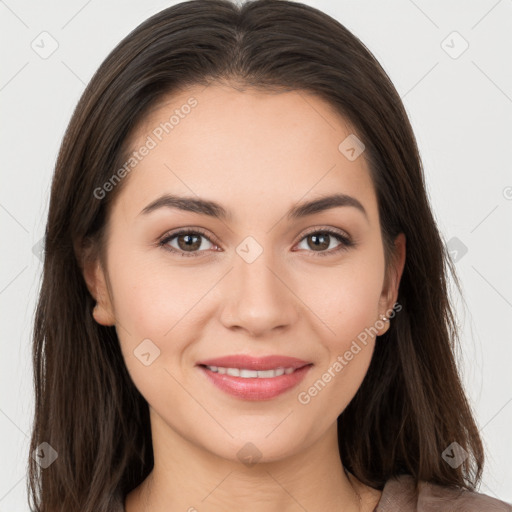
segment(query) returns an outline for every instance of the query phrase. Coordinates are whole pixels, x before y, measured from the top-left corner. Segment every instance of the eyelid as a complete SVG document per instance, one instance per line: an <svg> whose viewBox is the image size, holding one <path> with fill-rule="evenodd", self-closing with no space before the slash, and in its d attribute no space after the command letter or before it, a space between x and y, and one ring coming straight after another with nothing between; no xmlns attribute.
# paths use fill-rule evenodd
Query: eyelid
<svg viewBox="0 0 512 512"><path fill-rule="evenodd" d="M325 233L334 234L340 236L348 241L352 241L350 235L346 232L338 228L328 227L323 226L317 227L319 226L314 226L313 228L308 228L305 232L301 234L300 238L296 241L298 242L302 241L306 236L317 233Z"/></svg>
<svg viewBox="0 0 512 512"><path fill-rule="evenodd" d="M215 246L218 247L219 245L215 240L215 238L206 232L203 228L195 227L185 227L183 228L179 228L175 230L172 230L164 234L158 241L158 246L160 246L172 253L187 257L191 256L192 257L202 253L209 252L207 251L193 251L191 252L181 251L167 245L169 241L182 234L192 234L190 233L198 234L202 236Z"/></svg>
<svg viewBox="0 0 512 512"><path fill-rule="evenodd" d="M302 234L294 246L298 244L308 236L312 234L321 234L326 233L336 238L340 243L340 245L332 249L324 251L305 251L313 254L313 257L317 257L328 256L338 254L351 248L356 246L356 244L350 235L346 232L338 228L328 227L314 226Z"/></svg>
<svg viewBox="0 0 512 512"><path fill-rule="evenodd" d="M313 256L326 256L340 252L356 245L351 236L344 231L338 228L315 226L302 233L293 246L297 245L308 236L312 234L317 234L326 233L337 238L340 243L339 247L324 251L305 251L313 253ZM170 240L182 234L189 234L193 233L201 235L216 247L220 246L214 237L207 233L203 228L195 227L185 227L169 231L158 240L158 245L171 252L186 257L194 257L203 253L210 252L206 250L186 252L187 251L181 251L167 245Z"/></svg>

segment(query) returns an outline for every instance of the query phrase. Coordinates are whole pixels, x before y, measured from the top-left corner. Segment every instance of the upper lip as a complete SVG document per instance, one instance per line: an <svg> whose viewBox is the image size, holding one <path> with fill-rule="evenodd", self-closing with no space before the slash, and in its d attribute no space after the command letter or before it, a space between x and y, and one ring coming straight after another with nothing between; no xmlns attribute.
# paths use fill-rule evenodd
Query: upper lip
<svg viewBox="0 0 512 512"><path fill-rule="evenodd" d="M256 357L240 354L242 355L230 355L222 357L200 361L196 365L212 366L228 368L234 368L254 370L271 370L279 367L286 368L292 368L297 369L312 363L297 358L279 355L271 355L263 357Z"/></svg>

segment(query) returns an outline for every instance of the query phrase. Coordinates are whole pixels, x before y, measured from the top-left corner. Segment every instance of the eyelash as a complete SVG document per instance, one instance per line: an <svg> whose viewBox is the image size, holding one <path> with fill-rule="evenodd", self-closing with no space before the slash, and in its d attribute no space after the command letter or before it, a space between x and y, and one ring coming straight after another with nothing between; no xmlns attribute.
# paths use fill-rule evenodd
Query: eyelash
<svg viewBox="0 0 512 512"><path fill-rule="evenodd" d="M315 257L319 256L320 257L332 255L348 249L355 246L355 243L347 236L336 230L329 228L317 229L305 233L298 243L302 242L307 237L314 234L328 234L334 237L340 242L339 246L331 250L318 252L314 251L305 251L308 252L313 252ZM200 228L185 228L180 230L166 234L158 243L159 246L173 253L178 254L184 257L198 257L203 251L198 251L188 252L178 250L168 245L169 242L176 237L182 234L186 234L201 235L214 245L217 245L208 236L205 231Z"/></svg>

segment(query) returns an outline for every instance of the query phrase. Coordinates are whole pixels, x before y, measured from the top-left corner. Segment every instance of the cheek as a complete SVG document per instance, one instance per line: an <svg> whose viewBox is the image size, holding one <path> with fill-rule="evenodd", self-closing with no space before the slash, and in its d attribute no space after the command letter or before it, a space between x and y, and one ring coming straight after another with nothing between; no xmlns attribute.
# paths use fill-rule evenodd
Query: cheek
<svg viewBox="0 0 512 512"><path fill-rule="evenodd" d="M208 315L207 310L211 315L212 307L205 308L209 303L206 296L219 280L219 270L189 266L180 267L175 263L169 261L154 249L150 254L128 250L129 243L124 246L120 243L111 252L109 276L114 295L114 306L116 321L116 330L127 369L139 390L148 399L158 397L159 392L174 382L168 373L179 371L183 364L189 365L188 350L192 340L200 338ZM146 367L138 356L149 351L159 355Z"/></svg>
<svg viewBox="0 0 512 512"><path fill-rule="evenodd" d="M378 318L379 311L378 306L381 295L384 276L384 257L380 244L374 243L345 260L337 269L317 270L304 281L301 292L306 301L320 318L323 327L318 330L318 334L327 356L308 381L302 388L304 394L299 397L299 402L322 414L326 414L325 422L333 421L344 410L359 388L365 376L372 357L376 330L372 330Z"/></svg>
<svg viewBox="0 0 512 512"><path fill-rule="evenodd" d="M336 267L310 267L308 273L300 273L297 278L297 293L316 315L324 326L322 337L330 347L342 349L363 331L374 324L378 320L379 310L379 301L382 291L384 276L384 259L382 250L377 243L372 246L351 254Z"/></svg>
<svg viewBox="0 0 512 512"><path fill-rule="evenodd" d="M116 249L111 250L109 276L114 295L113 299L116 322L116 329L127 368L134 378L146 369L137 358L138 348L144 340L150 340L158 348L154 349L158 356L151 368L167 363L181 351L180 339L187 339L176 335L183 323L182 319L187 317L187 313L198 300L198 291L191 282L191 274L160 265L143 253L130 252L119 243Z"/></svg>
<svg viewBox="0 0 512 512"><path fill-rule="evenodd" d="M120 264L112 265L113 269L109 272L112 287L114 291L114 304L116 320L125 324L127 330L139 336L161 339L198 300L204 291L198 285L198 279L192 270L181 270L175 267L163 265L161 259L142 254L130 254L126 251L123 257L117 258ZM116 259L116 254L112 252L112 264Z"/></svg>
<svg viewBox="0 0 512 512"><path fill-rule="evenodd" d="M318 331L326 356L316 370L300 389L298 400L312 416L321 418L318 427L325 428L341 414L355 395L365 377L372 358L375 341L375 331L371 331L378 317L378 302L381 290L381 272L367 270L359 274L352 272L340 272L338 276L330 281L328 293L324 288L317 290L321 320L330 327L330 331L324 328ZM330 288L335 286L335 292Z"/></svg>
<svg viewBox="0 0 512 512"><path fill-rule="evenodd" d="M176 367L186 346L189 333L184 334L183 330L188 318L187 313L198 300L198 290L195 291L189 275L147 263L150 259L126 254L118 260L123 263L113 267L109 273L112 288L114 292L114 305L116 321L116 329L126 367L136 387L149 403L158 404L162 399L162 390L167 389L175 393L180 393L178 387L168 370Z"/></svg>
<svg viewBox="0 0 512 512"><path fill-rule="evenodd" d="M368 269L357 273L353 272L344 278L343 282L339 282L337 293L330 299L337 302L331 306L330 312L332 316L331 322L338 338L343 340L343 345L356 337L366 328L374 324L378 317L378 304L382 289L381 275Z"/></svg>

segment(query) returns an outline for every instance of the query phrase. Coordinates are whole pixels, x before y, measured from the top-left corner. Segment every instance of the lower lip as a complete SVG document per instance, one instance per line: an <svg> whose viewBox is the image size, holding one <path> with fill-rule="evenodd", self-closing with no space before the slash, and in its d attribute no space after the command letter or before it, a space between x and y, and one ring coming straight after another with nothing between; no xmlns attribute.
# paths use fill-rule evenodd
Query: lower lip
<svg viewBox="0 0 512 512"><path fill-rule="evenodd" d="M241 399L248 400L266 400L274 398L282 394L298 385L302 381L312 365L310 364L294 371L293 373L271 378L248 378L236 377L225 374L220 374L212 371L205 367L200 366L200 368L214 385L226 393Z"/></svg>

